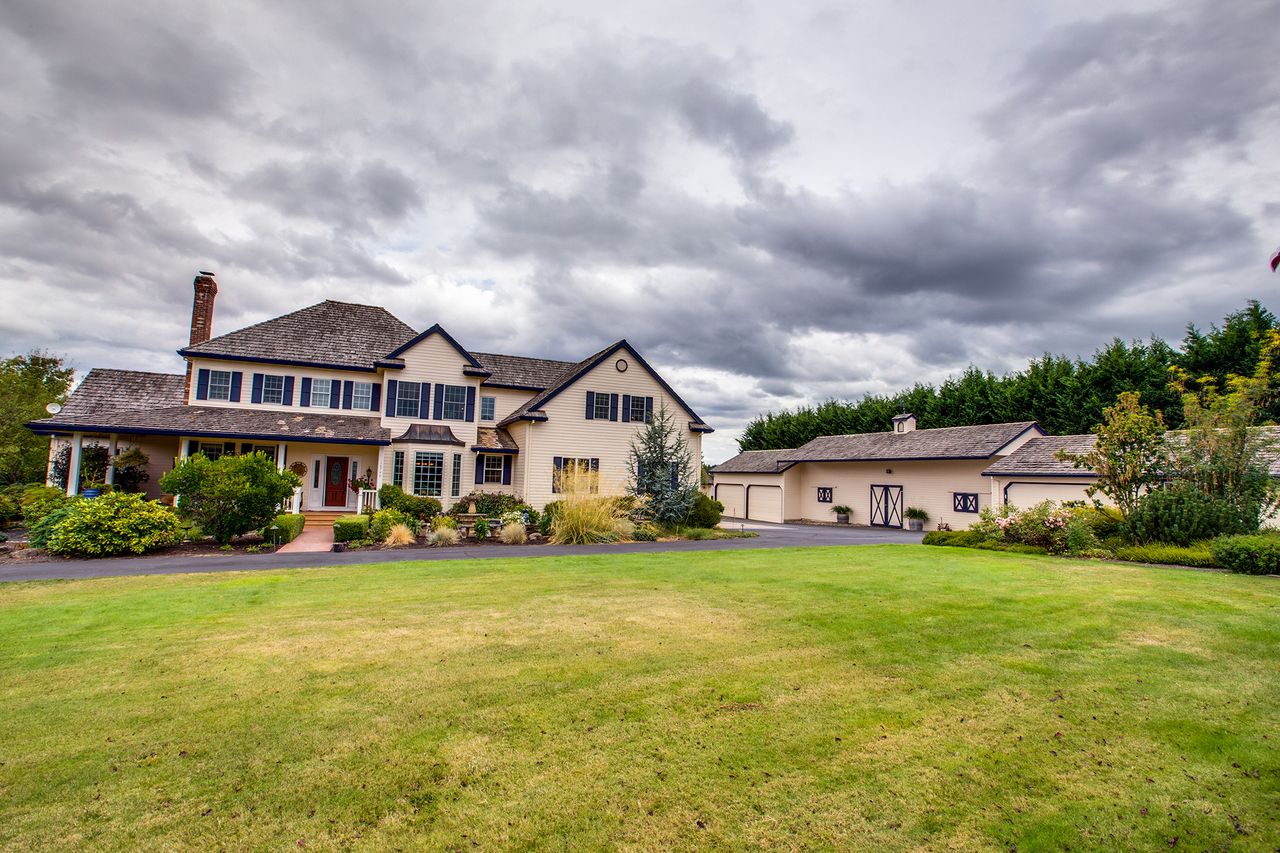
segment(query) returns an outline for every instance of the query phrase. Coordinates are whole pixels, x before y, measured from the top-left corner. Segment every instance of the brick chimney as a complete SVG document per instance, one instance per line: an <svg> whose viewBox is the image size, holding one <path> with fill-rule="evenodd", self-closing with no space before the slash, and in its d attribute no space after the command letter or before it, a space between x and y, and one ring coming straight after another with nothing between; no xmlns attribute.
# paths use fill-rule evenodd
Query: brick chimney
<svg viewBox="0 0 1280 853"><path fill-rule="evenodd" d="M201 270L193 281L194 295L190 326L190 335L189 346L195 346L203 343L211 339L214 303L218 290L213 272ZM192 372L191 364L188 359L184 392L184 401L189 400Z"/></svg>

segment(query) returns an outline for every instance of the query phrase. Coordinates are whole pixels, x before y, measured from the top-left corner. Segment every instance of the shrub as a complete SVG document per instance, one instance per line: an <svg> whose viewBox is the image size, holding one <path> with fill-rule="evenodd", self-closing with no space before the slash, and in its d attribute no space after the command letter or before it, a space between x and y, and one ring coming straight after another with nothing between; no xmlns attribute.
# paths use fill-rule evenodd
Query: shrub
<svg viewBox="0 0 1280 853"><path fill-rule="evenodd" d="M470 504L474 502L476 506L476 513L486 517L497 517L526 505L519 496L500 492L491 492L474 491L467 495L457 499L450 509L449 514L455 517L468 513Z"/></svg>
<svg viewBox="0 0 1280 853"><path fill-rule="evenodd" d="M156 548L177 544L183 537L180 521L172 511L158 503L145 501L140 495L112 491L95 499L75 502L57 523L48 538L47 546L50 552L69 556L96 557L124 554L141 554Z"/></svg>
<svg viewBox="0 0 1280 853"><path fill-rule="evenodd" d="M527 540L526 528L522 520L521 522L504 524L499 531L499 538L503 543L511 545L524 544Z"/></svg>
<svg viewBox="0 0 1280 853"><path fill-rule="evenodd" d="M1072 510L1072 514L1064 529L1063 543L1065 552L1072 555L1082 555L1095 553L1102 549L1102 544L1095 532L1087 515L1078 510Z"/></svg>
<svg viewBox="0 0 1280 853"><path fill-rule="evenodd" d="M455 545L459 543L460 536L456 527L443 526L434 530L429 534L428 539L429 544L436 546L440 546Z"/></svg>
<svg viewBox="0 0 1280 853"><path fill-rule="evenodd" d="M277 515L271 523L279 529L273 531L269 529L271 525L267 525L261 532L265 543L273 543L277 542L282 545L292 541L302 532L305 524L305 518L302 514L283 513Z"/></svg>
<svg viewBox="0 0 1280 853"><path fill-rule="evenodd" d="M554 519L559 512L561 507L561 501L553 501L545 505L543 509L539 524L540 533L545 537L550 537L552 533Z"/></svg>
<svg viewBox="0 0 1280 853"><path fill-rule="evenodd" d="M431 526L433 530L437 530L447 528L456 530L458 526L456 519L446 515L440 515L431 520Z"/></svg>
<svg viewBox="0 0 1280 853"><path fill-rule="evenodd" d="M634 532L635 527L620 504L611 498L575 493L560 501L552 523L551 540L558 544L583 544L616 541Z"/></svg>
<svg viewBox="0 0 1280 853"><path fill-rule="evenodd" d="M274 520L281 504L291 497L300 480L293 472L279 470L274 459L264 453L222 456L213 461L199 453L183 461L161 478L161 486L167 494L179 495L178 509L183 515L196 521L204 532L221 544L228 543L233 537L268 526Z"/></svg>
<svg viewBox="0 0 1280 853"><path fill-rule="evenodd" d="M335 542L351 542L368 538L370 523L370 516L362 514L349 514L340 516L333 522L333 537Z"/></svg>
<svg viewBox="0 0 1280 853"><path fill-rule="evenodd" d="M1064 553L1068 549L1066 528L1075 516L1074 510L1047 500L1025 510L1019 510L1011 504L1003 505L995 510L984 506L979 515L979 521L969 529L980 533L991 542L1027 545L1053 553ZM1077 532L1077 542L1084 538L1082 533Z"/></svg>
<svg viewBox="0 0 1280 853"><path fill-rule="evenodd" d="M976 530L961 530L959 531L931 531L926 533L922 540L923 544L932 546L975 547L984 542L989 541L987 536Z"/></svg>
<svg viewBox="0 0 1280 853"><path fill-rule="evenodd" d="M490 534L490 526L485 518L478 518L473 525L473 534L475 539L479 541L488 538Z"/></svg>
<svg viewBox="0 0 1280 853"><path fill-rule="evenodd" d="M386 534L381 540L384 545L393 547L414 544L416 541L416 533L406 524L398 523L391 526L388 530Z"/></svg>
<svg viewBox="0 0 1280 853"><path fill-rule="evenodd" d="M0 523L15 520L21 516L20 496L11 495L7 493L0 494Z"/></svg>
<svg viewBox="0 0 1280 853"><path fill-rule="evenodd" d="M636 541L657 541L659 534L658 528L651 524L641 524L636 527L631 537Z"/></svg>
<svg viewBox="0 0 1280 853"><path fill-rule="evenodd" d="M1050 553L1046 548L1022 543L1011 543L999 542L987 540L972 546L979 549L1025 554L1047 555Z"/></svg>
<svg viewBox="0 0 1280 853"><path fill-rule="evenodd" d="M1139 543L1160 542L1186 546L1196 541L1207 540L1220 536L1252 532L1256 528L1251 519L1243 518L1239 510L1226 499L1205 494L1192 486L1180 484L1152 491L1142 496L1128 519L1128 531L1131 539Z"/></svg>
<svg viewBox="0 0 1280 853"><path fill-rule="evenodd" d="M1131 562L1182 565L1201 567L1217 567L1218 563L1208 542L1202 542L1187 546L1182 546L1159 543L1124 547L1116 550L1113 556L1117 559Z"/></svg>
<svg viewBox="0 0 1280 853"><path fill-rule="evenodd" d="M35 485L24 490L20 502L21 511L24 522L28 528L32 528L46 515L54 510L67 505L73 500L66 495L65 489Z"/></svg>
<svg viewBox="0 0 1280 853"><path fill-rule="evenodd" d="M683 523L690 526L708 528L716 527L720 522L724 508L722 503L698 491L691 508Z"/></svg>
<svg viewBox="0 0 1280 853"><path fill-rule="evenodd" d="M411 537L416 538L421 529L421 525L417 518L398 509L392 508L383 508L374 513L371 517L368 532L369 538L375 541L384 541L388 536L392 528L396 526L404 526L410 531Z"/></svg>
<svg viewBox="0 0 1280 853"><path fill-rule="evenodd" d="M1218 565L1233 572L1249 574L1280 574L1280 537L1272 534L1255 534L1223 537L1212 542L1211 552Z"/></svg>
<svg viewBox="0 0 1280 853"><path fill-rule="evenodd" d="M379 504L382 509L392 509L397 510L420 521L426 521L437 517L442 512L442 506L439 500L433 497L408 494L399 487L392 484L384 484L379 490Z"/></svg>
<svg viewBox="0 0 1280 853"><path fill-rule="evenodd" d="M40 516L37 521L28 527L28 540L30 547L44 549L48 547L48 542L57 526L74 511L75 505L83 499L74 499L59 506Z"/></svg>

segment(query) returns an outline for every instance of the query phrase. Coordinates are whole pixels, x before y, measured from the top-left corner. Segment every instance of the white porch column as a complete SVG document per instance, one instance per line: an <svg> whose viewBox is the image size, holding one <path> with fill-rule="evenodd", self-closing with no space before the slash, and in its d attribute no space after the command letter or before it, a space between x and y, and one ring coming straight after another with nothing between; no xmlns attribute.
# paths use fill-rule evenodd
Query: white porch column
<svg viewBox="0 0 1280 853"><path fill-rule="evenodd" d="M278 456L278 467L280 472L284 471L286 466L287 450L287 445L281 442L278 446L277 458Z"/></svg>
<svg viewBox="0 0 1280 853"><path fill-rule="evenodd" d="M378 446L377 451L375 474L375 489L380 489L384 483L384 469L386 448L382 446Z"/></svg>
<svg viewBox="0 0 1280 853"><path fill-rule="evenodd" d="M72 437L71 452L68 467L66 492L68 496L73 497L79 493L80 469L84 434L76 431Z"/></svg>
<svg viewBox="0 0 1280 853"><path fill-rule="evenodd" d="M54 464L56 460L58 446L58 441L57 436L51 435L49 439L49 451L47 455L46 476L46 487L53 487L54 485L52 476Z"/></svg>
<svg viewBox="0 0 1280 853"><path fill-rule="evenodd" d="M118 434L109 434L108 455L107 465L105 475L105 483L110 486L114 485L115 462L118 446Z"/></svg>

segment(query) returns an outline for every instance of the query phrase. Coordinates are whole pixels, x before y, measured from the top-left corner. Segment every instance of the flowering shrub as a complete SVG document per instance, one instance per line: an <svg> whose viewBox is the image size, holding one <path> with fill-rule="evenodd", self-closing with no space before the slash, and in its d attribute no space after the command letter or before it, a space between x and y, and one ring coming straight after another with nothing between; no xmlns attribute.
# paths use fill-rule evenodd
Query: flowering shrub
<svg viewBox="0 0 1280 853"><path fill-rule="evenodd" d="M1020 544L1043 548L1051 553L1080 553L1095 550L1100 546L1084 511L1060 505L1052 501L1046 501L1021 511L1012 505L1003 505L997 511L989 507L981 509L979 521L972 529L993 541L1011 544Z"/></svg>

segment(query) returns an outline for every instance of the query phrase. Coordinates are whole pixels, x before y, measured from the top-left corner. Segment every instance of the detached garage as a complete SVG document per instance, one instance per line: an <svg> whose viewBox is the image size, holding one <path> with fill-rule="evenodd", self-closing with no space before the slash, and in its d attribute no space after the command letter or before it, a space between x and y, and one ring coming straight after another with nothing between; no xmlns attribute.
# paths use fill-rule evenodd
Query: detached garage
<svg viewBox="0 0 1280 853"><path fill-rule="evenodd" d="M852 524L902 529L906 509L913 507L927 511L930 529L943 523L957 529L970 526L982 507L992 505L993 491L983 473L992 463L1016 451L1026 442L1045 433L1035 422L1025 422L918 430L913 415L894 417L892 432L817 437L800 448L743 452L712 469L713 495L725 505L725 517L768 522L802 521L835 522L835 506L850 506Z"/></svg>

